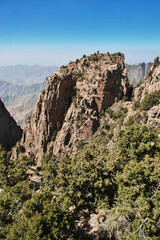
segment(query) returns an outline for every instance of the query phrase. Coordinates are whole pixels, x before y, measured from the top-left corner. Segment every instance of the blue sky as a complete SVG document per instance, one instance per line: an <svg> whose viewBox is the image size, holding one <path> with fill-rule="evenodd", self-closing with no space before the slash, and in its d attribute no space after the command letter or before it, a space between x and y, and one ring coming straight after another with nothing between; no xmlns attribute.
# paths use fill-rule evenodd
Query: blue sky
<svg viewBox="0 0 160 240"><path fill-rule="evenodd" d="M75 0L26 0L0 0L0 65L25 64L34 65L32 64L49 65L61 65L80 57L84 54L89 54L98 50L101 52L113 52L120 51L124 53L126 57L126 62L131 63L138 63L144 61L152 61L156 56L160 55L160 0L136 0L132 1L126 0Z"/></svg>

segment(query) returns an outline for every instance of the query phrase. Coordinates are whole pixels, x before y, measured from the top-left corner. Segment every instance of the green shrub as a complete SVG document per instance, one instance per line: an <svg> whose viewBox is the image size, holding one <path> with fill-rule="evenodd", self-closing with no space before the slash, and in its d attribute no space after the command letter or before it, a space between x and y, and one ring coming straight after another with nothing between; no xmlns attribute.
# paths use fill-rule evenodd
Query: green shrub
<svg viewBox="0 0 160 240"><path fill-rule="evenodd" d="M160 221L159 217L160 207L159 203L160 197L160 140L157 134L153 132L145 126L138 126L134 125L119 132L112 140L108 139L109 136L104 133L98 136L92 141L83 146L83 142L79 142L80 146L78 153L72 157L65 155L59 162L51 153L42 157L40 173L42 182L37 184L29 180L26 171L35 163L30 159L25 157L15 161L10 160L10 154L0 147L0 184L3 189L0 193L0 238L8 240L11 239L23 239L34 240L41 239L45 240L50 239L60 240L73 239L89 239L82 231L87 229L85 224L77 232L77 224L83 216L86 223L92 214L98 211L97 209L103 208L106 213L104 222L100 224L99 230L96 234L99 239L115 239L119 240L123 239L158 239L160 230ZM59 123L56 130L60 129Z"/></svg>
<svg viewBox="0 0 160 240"><path fill-rule="evenodd" d="M127 108L123 108L122 110L125 115L128 111L128 109Z"/></svg>
<svg viewBox="0 0 160 240"><path fill-rule="evenodd" d="M147 76L151 77L153 72L152 70L149 70L147 74Z"/></svg>
<svg viewBox="0 0 160 240"><path fill-rule="evenodd" d="M140 105L140 109L143 110L147 111L148 110L152 107L159 104L160 100L160 90L157 90L157 91L150 93L146 95L145 96L143 100L141 101Z"/></svg>
<svg viewBox="0 0 160 240"><path fill-rule="evenodd" d="M153 68L155 68L160 65L159 57L158 57L154 59Z"/></svg>
<svg viewBox="0 0 160 240"><path fill-rule="evenodd" d="M45 240L50 239L59 239L63 240L68 239L71 235L71 230L70 230L72 223L71 217L71 213L67 209L63 209L57 204L53 204L52 199L53 196L52 193L46 190L35 194L31 200L26 201L23 208L22 208L13 224L11 224L10 228L6 235L6 240L15 239L26 239L30 240L43 239Z"/></svg>
<svg viewBox="0 0 160 240"><path fill-rule="evenodd" d="M62 126L60 122L57 122L56 128L53 132L53 133L51 137L51 141L53 141L54 142L59 131L60 131L61 127Z"/></svg>
<svg viewBox="0 0 160 240"><path fill-rule="evenodd" d="M133 106L133 110L135 110L139 108L140 106L140 101L135 101L137 102L134 102Z"/></svg>
<svg viewBox="0 0 160 240"><path fill-rule="evenodd" d="M43 96L45 93L45 89L43 89L42 92Z"/></svg>
<svg viewBox="0 0 160 240"><path fill-rule="evenodd" d="M62 65L61 67L62 69L66 69L68 67L66 65Z"/></svg>
<svg viewBox="0 0 160 240"><path fill-rule="evenodd" d="M80 78L84 76L82 75L84 75L82 71L78 71L80 72L76 72L75 75L74 73L75 77Z"/></svg>
<svg viewBox="0 0 160 240"><path fill-rule="evenodd" d="M79 59L76 59L76 64L77 64L81 61Z"/></svg>
<svg viewBox="0 0 160 240"><path fill-rule="evenodd" d="M106 111L109 115L111 118L116 119L120 118L123 114L123 112L121 108L117 109L114 113L109 107L107 110L106 108Z"/></svg>
<svg viewBox="0 0 160 240"><path fill-rule="evenodd" d="M97 70L101 71L101 67L98 65L96 65L95 64L94 69Z"/></svg>

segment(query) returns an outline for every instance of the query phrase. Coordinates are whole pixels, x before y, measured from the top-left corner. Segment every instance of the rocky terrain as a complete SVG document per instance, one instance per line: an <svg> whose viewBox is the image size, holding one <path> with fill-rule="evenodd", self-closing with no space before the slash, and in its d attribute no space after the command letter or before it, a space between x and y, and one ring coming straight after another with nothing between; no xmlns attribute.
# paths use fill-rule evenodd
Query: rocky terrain
<svg viewBox="0 0 160 240"><path fill-rule="evenodd" d="M27 120L31 115L33 111L35 105L37 101L38 97L40 93L38 91L37 93L31 94L27 94L20 96L7 96L3 98L2 99L7 109L10 113L12 117L16 120L17 124L21 126L21 128L24 128L27 122Z"/></svg>
<svg viewBox="0 0 160 240"><path fill-rule="evenodd" d="M153 65L150 69L148 73L145 77L144 82L143 82L136 88L135 89L134 93L134 97L136 101L140 100L141 101L143 100L146 94L150 94L151 92L155 92L155 91L160 89L160 80L159 82L160 75L160 71L159 58L156 58Z"/></svg>
<svg viewBox="0 0 160 240"><path fill-rule="evenodd" d="M32 66L22 65L17 65L15 66L10 66L0 67L0 96L5 105L7 109L19 125L23 128L26 124L27 119L31 114L36 103L39 93L43 91L46 87L46 78L58 69L58 66L46 67L36 65Z"/></svg>
<svg viewBox="0 0 160 240"><path fill-rule="evenodd" d="M28 122L27 126L24 131L21 143L27 155L34 155L38 161L45 152L51 152L60 158L66 153L71 150L72 152L76 151L76 142L82 140L89 140L97 130L99 126L101 113L113 104L119 101L124 97L129 98L131 94L131 89L128 81L126 69L124 67L124 56L120 54L109 55L111 54L94 54L89 57L85 57L63 67L48 78L46 90L40 95L37 103L31 118ZM54 136L58 130L57 136Z"/></svg>
<svg viewBox="0 0 160 240"><path fill-rule="evenodd" d="M0 143L5 149L10 150L16 143L16 142L20 140L22 135L22 129L18 126L17 125L15 121L10 115L10 114L6 109L2 101L0 99Z"/></svg>
<svg viewBox="0 0 160 240"><path fill-rule="evenodd" d="M35 66L31 67L25 66L15 66L15 70L13 66L5 69L11 72L12 70L12 75L6 75L9 82L4 81L0 81L0 91L1 95L0 96L4 103L7 109L14 118L18 124L23 128L25 127L27 119L30 116L37 101L39 93L41 93L46 87L46 81L42 82L43 80L57 69L56 67L45 67ZM138 65L131 65L125 64L125 66L128 70L128 77L130 82L134 85L138 82L143 80L145 75L146 75L153 63L143 63ZM12 83L17 81L12 81L12 77L13 79L17 78L18 79L22 78L21 85L19 81L18 84ZM39 83L30 84L26 85L26 83L31 82L35 82L35 78ZM4 70L4 77L5 79L5 70L0 68L1 74L2 74Z"/></svg>
<svg viewBox="0 0 160 240"><path fill-rule="evenodd" d="M44 153L51 152L59 158L68 152L76 153L78 143L87 141L93 138L101 127L102 121L102 116L105 113L109 126L113 121L106 111L110 106L112 112L116 114L124 108L126 109L127 113L123 118L124 125L130 120L136 119L144 125L144 118L147 123L151 123L154 114L154 121L159 125L159 105L153 107L146 112L134 108L134 101L124 102L119 100L126 99L130 100L133 93L135 101L139 101L140 94L142 100L146 94L159 89L159 63L158 66L152 65L150 76L148 75L140 87L136 87L133 92L127 77L127 70L124 63L124 58L122 54L94 54L88 57L85 57L60 68L57 72L48 78L46 90L40 95L31 118L29 119L26 127L24 130L21 142L26 154L35 156L38 161L40 160Z"/></svg>
<svg viewBox="0 0 160 240"><path fill-rule="evenodd" d="M128 70L128 77L130 82L134 85L136 85L139 81L143 81L144 78L150 69L153 63L141 63L137 65L133 65L125 64L125 65Z"/></svg>
<svg viewBox="0 0 160 240"><path fill-rule="evenodd" d="M160 182L160 101L160 59L156 58L152 67L143 81L138 84L133 88L130 84L127 77L128 71L125 67L123 54L119 53L113 54L102 54L98 52L87 57L85 55L81 58L62 67L47 79L47 87L40 95L37 103L31 116L28 120L21 139L12 150L11 158L7 158L9 154L0 148L0 238L8 240L13 239L20 239L22 235L26 239L50 239L73 240L78 239L101 240L111 239L116 240L153 239L159 239L160 231L159 206Z"/></svg>
<svg viewBox="0 0 160 240"><path fill-rule="evenodd" d="M31 114L36 103L40 92L42 92L46 87L46 80L45 82L32 84L28 85L18 85L7 82L0 82L0 86L1 98L5 105L7 109L16 121L18 125L20 125L23 129L26 124L27 119Z"/></svg>

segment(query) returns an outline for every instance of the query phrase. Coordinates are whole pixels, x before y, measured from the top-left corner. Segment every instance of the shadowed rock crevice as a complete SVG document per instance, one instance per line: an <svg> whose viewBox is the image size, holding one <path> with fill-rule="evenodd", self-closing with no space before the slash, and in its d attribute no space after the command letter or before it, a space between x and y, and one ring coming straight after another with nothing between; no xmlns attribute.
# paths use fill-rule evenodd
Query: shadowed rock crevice
<svg viewBox="0 0 160 240"><path fill-rule="evenodd" d="M6 109L2 101L0 99L0 143L5 149L10 150L11 150L12 147L15 146L16 142L20 140L22 135L22 129L18 126L17 125L15 121L10 115L8 111Z"/></svg>

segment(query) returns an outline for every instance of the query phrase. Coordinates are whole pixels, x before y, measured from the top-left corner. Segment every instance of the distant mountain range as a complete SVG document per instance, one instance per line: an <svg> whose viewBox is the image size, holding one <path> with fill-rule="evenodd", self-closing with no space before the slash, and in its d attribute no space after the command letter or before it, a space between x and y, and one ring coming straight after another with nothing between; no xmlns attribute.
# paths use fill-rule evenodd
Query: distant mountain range
<svg viewBox="0 0 160 240"><path fill-rule="evenodd" d="M12 117L16 120L17 124L21 126L23 129L26 124L27 118L30 116L37 101L39 94L37 91L36 93L24 95L22 96L7 96L2 98L2 100L4 103L7 109L10 113Z"/></svg>
<svg viewBox="0 0 160 240"><path fill-rule="evenodd" d="M128 70L128 77L130 82L134 85L135 85L140 81L142 81L151 67L153 63L149 62L150 63L141 63L137 65L133 65L125 64L125 65Z"/></svg>
<svg viewBox="0 0 160 240"><path fill-rule="evenodd" d="M54 239L65 240L88 239L93 240L112 239L116 240L129 239L159 239L160 233L160 207L159 203L160 193L160 121L159 117L160 101L160 58L156 58L150 70L142 81L134 87L129 82L123 54L119 52L114 54L97 52L81 58L62 67L55 73L48 77L46 89L39 96L31 116L27 119L27 123L23 131L19 128L20 135L17 136L18 129L15 123L6 110L4 104L0 100L0 143L7 149L12 148L10 154L0 147L0 239L24 239L30 240L35 239ZM15 111L19 109L19 115L30 108L30 102L25 101L28 95L24 95L15 101L14 96L9 97ZM137 71L140 77L145 71ZM139 66L134 69L145 70ZM25 96L24 106L21 105Z"/></svg>
<svg viewBox="0 0 160 240"><path fill-rule="evenodd" d="M49 67L34 65L35 66L19 65L11 66L0 67L0 97L4 103L7 109L13 117L14 117L18 124L24 127L26 122L27 117L31 114L36 103L39 93L46 88L46 78L55 72L58 68L57 66L53 66Z"/></svg>
<svg viewBox="0 0 160 240"><path fill-rule="evenodd" d="M14 65L12 66L1 66L0 69L0 81L5 81L10 82L16 84L20 84L25 85L29 84L42 82L45 81L46 77L50 76L53 73L57 70L58 70L58 67L56 66L42 66L36 65L32 66L24 65Z"/></svg>
<svg viewBox="0 0 160 240"><path fill-rule="evenodd" d="M46 87L46 83L45 79L59 69L57 66L47 67L40 66L36 65L32 66L22 65L18 65L16 66L12 66L0 67L0 97L3 101L7 109L17 122L22 128L25 126L27 118L31 114L36 103L40 92L42 92ZM126 64L126 68L128 69L128 77L131 83L134 85L138 82L143 80L148 71L152 65L152 63L141 63L137 65L132 65Z"/></svg>
<svg viewBox="0 0 160 240"><path fill-rule="evenodd" d="M13 96L21 96L29 94L39 93L40 92L44 89L46 88L46 81L37 83L35 83L27 85L19 85L11 83L10 82L0 81L0 97L2 98Z"/></svg>

